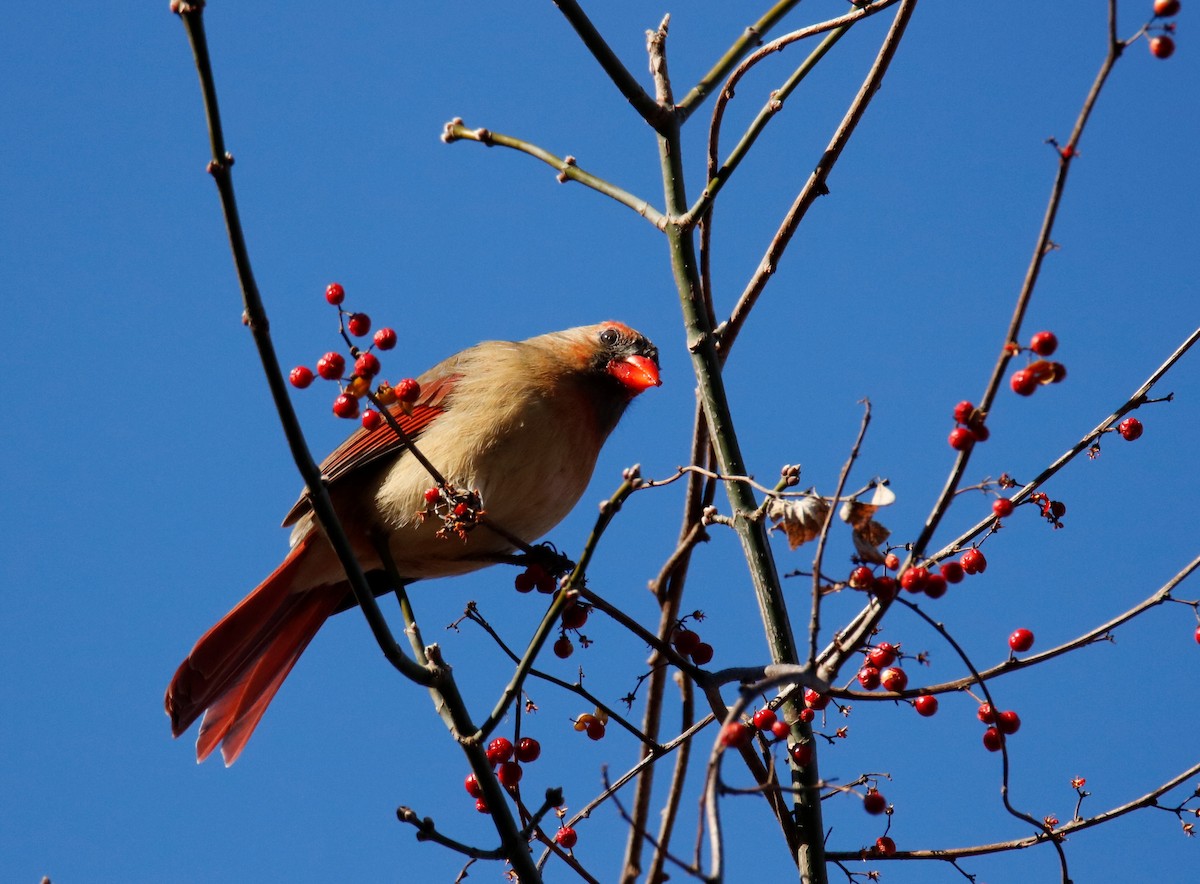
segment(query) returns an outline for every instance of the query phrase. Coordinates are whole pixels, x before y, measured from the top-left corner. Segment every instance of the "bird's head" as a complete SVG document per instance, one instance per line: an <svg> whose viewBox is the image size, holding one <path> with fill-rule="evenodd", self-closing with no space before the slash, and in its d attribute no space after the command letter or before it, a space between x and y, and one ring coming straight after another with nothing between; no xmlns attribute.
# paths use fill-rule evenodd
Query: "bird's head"
<svg viewBox="0 0 1200 884"><path fill-rule="evenodd" d="M645 336L620 322L610 321L586 328L586 334L591 354L589 361L593 370L600 370L617 380L630 399L649 388L661 385L657 348Z"/></svg>

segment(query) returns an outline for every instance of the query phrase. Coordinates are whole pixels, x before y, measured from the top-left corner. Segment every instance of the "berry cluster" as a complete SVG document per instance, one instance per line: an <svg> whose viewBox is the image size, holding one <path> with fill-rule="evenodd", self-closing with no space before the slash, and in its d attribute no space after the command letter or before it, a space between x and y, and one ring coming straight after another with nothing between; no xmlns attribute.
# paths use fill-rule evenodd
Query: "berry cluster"
<svg viewBox="0 0 1200 884"><path fill-rule="evenodd" d="M739 748L750 744L756 733L761 732L766 738L768 733L777 741L785 741L791 733L791 725L779 718L776 712L767 706L757 710L752 717L752 724L740 721L727 722L723 727L720 736L721 743L728 748ZM815 755L812 740L794 743L789 750L789 755L795 765L803 767L811 763ZM810 691L821 709L828 703L828 698L807 689L806 694L806 702L808 702ZM805 722L812 722L814 715L813 708L806 708L800 711L799 720Z"/></svg>
<svg viewBox="0 0 1200 884"><path fill-rule="evenodd" d="M592 607L577 600L571 600L563 610L561 616L561 622L562 632L553 647L553 652L561 659L567 659L574 652L574 645L571 639L567 634L568 629L577 631L586 624ZM581 644L586 648L589 643L585 637L580 635Z"/></svg>
<svg viewBox="0 0 1200 884"><path fill-rule="evenodd" d="M605 735L608 717L607 712L597 707L595 713L584 713L574 720L574 729L579 732L585 732L589 738L595 741L601 740Z"/></svg>
<svg viewBox="0 0 1200 884"><path fill-rule="evenodd" d="M426 489L423 496L425 508L417 513L421 523L430 518L436 518L442 521L442 527L438 529L436 536L443 539L452 535L464 540L472 529L477 526L486 514L479 491L462 491L448 484L443 486L434 486Z"/></svg>
<svg viewBox="0 0 1200 884"><path fill-rule="evenodd" d="M536 564L531 564L522 572L516 575L514 582L515 589L521 593L528 593L535 589L540 593L551 594L557 589L557 582L554 576L547 571L543 566ZM438 489L430 489L431 492Z"/></svg>
<svg viewBox="0 0 1200 884"><path fill-rule="evenodd" d="M1042 358L1034 361L1024 368L1014 372L1010 379L1010 386L1018 395L1031 396L1040 385L1062 382L1066 376L1065 365ZM1058 344L1056 336L1050 331L1042 331L1033 335L1027 350L1040 357L1048 357L1056 351ZM1015 355L1023 349L1013 343L1008 345L1008 351Z"/></svg>
<svg viewBox="0 0 1200 884"><path fill-rule="evenodd" d="M332 410L337 417L347 419L361 417L363 427L373 431L383 423L383 417L372 408L360 408L360 400L370 396L372 386L381 370L380 362L373 350L386 351L394 348L398 340L397 332L390 328L382 328L376 331L370 344L364 350L350 339L368 336L371 328L371 319L367 314L346 312L341 306L345 298L344 287L332 282L325 290L325 301L338 308L339 331L349 350L352 369L347 377L347 360L340 352L328 351L316 362L316 371L304 365L294 367L289 374L289 382L298 389L305 389L311 385L316 376L338 383L339 393L334 399ZM386 407L398 403L406 412L420 396L420 385L409 377L392 385L380 379L373 395L376 401Z"/></svg>
<svg viewBox="0 0 1200 884"><path fill-rule="evenodd" d="M702 640L699 634L685 626L682 620L673 630L671 636L671 643L677 653L684 657L689 657L696 666L703 666L711 662L714 652L712 645Z"/></svg>
<svg viewBox="0 0 1200 884"><path fill-rule="evenodd" d="M984 422L985 415L969 401L963 400L956 405L953 412L956 426L949 434L948 443L956 451L969 451L976 442L986 441L990 434Z"/></svg>
<svg viewBox="0 0 1200 884"><path fill-rule="evenodd" d="M977 717L979 721L988 726L983 735L982 742L986 749L991 752L999 751L1005 743L1005 737L1017 732L1021 725L1021 721L1017 713L1012 710L997 712L990 703L985 702L980 705L977 711Z"/></svg>
<svg viewBox="0 0 1200 884"><path fill-rule="evenodd" d="M1160 59L1166 59L1172 56L1176 47L1172 35L1176 29L1173 21L1156 26L1162 33L1148 37L1149 50L1154 57ZM1155 19L1175 17L1179 12L1181 7L1179 0L1155 0L1153 7L1153 15ZM1151 26L1147 26L1148 32Z"/></svg>
<svg viewBox="0 0 1200 884"><path fill-rule="evenodd" d="M500 737L490 741L486 751L487 758L495 770L497 778L504 787L511 791L515 791L523 775L522 763L531 763L539 757L541 752L540 743L535 739L527 737L521 739L515 747L508 738ZM481 813L491 813L483 796L483 790L475 774L471 773L465 778L464 785L469 795L476 799L476 809Z"/></svg>
<svg viewBox="0 0 1200 884"><path fill-rule="evenodd" d="M1057 529L1063 527L1061 520L1067 510L1064 502L1050 499L1045 493L1038 492L1030 495L1029 502L1038 506L1043 517Z"/></svg>

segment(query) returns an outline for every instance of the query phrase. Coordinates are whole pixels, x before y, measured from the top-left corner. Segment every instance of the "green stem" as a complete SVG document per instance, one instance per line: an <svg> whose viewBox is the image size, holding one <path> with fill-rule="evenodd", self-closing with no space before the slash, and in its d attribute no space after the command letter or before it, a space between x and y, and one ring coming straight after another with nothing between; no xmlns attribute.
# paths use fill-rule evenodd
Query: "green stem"
<svg viewBox="0 0 1200 884"><path fill-rule="evenodd" d="M766 33L800 2L800 0L783 0L777 3L753 24L747 27L742 34L716 63L697 83L676 106L675 115L680 123L686 120L702 103L715 87L738 63L748 53L760 44Z"/></svg>
<svg viewBox="0 0 1200 884"><path fill-rule="evenodd" d="M557 170L560 183L571 180L585 185L631 209L661 230L665 223L663 215L646 201L605 180L583 170L576 163L574 157L561 158L532 143L484 128L470 129L457 117L445 125L441 139L447 143L462 140L476 141L489 147L498 145L519 151L540 160Z"/></svg>

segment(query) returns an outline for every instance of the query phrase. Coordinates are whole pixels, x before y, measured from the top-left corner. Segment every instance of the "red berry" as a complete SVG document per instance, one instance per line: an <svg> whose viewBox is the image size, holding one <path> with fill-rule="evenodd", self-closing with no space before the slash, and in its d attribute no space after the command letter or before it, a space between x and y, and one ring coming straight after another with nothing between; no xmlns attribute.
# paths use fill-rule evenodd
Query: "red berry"
<svg viewBox="0 0 1200 884"><path fill-rule="evenodd" d="M430 487L424 492L423 497L426 503L431 504L436 502L439 500L441 493L439 487Z"/></svg>
<svg viewBox="0 0 1200 884"><path fill-rule="evenodd" d="M885 557L884 566L889 570L897 570L900 565L900 559L895 553L890 553Z"/></svg>
<svg viewBox="0 0 1200 884"><path fill-rule="evenodd" d="M515 756L518 761L528 763L535 761L540 755L541 749L540 744L536 739L527 737L521 739L515 750Z"/></svg>
<svg viewBox="0 0 1200 884"><path fill-rule="evenodd" d="M1149 39L1149 46L1151 54L1158 59L1167 59L1174 53L1175 47L1173 39L1167 35L1157 35Z"/></svg>
<svg viewBox="0 0 1200 884"><path fill-rule="evenodd" d="M852 571L849 578L849 584L852 588L864 590L870 590L875 580L874 576L870 568L863 566L859 566Z"/></svg>
<svg viewBox="0 0 1200 884"><path fill-rule="evenodd" d="M555 840L558 845L568 850L572 849L577 843L577 834L576 830L570 827L566 827L559 830L555 836Z"/></svg>
<svg viewBox="0 0 1200 884"><path fill-rule="evenodd" d="M346 323L347 329L353 336L360 337L365 335L370 331L371 321L369 316L364 313L353 313L347 319Z"/></svg>
<svg viewBox="0 0 1200 884"><path fill-rule="evenodd" d="M927 596L934 599L942 597L947 592L947 581L940 573L931 573L928 577L925 584L924 591Z"/></svg>
<svg viewBox="0 0 1200 884"><path fill-rule="evenodd" d="M987 562L982 552L977 549L970 549L964 553L960 560L961 565L967 574L976 574L985 572L987 567Z"/></svg>
<svg viewBox="0 0 1200 884"><path fill-rule="evenodd" d="M985 747L988 751L993 752L999 751L1004 743L1004 738L998 730L994 727L989 727L984 733L982 740Z"/></svg>
<svg viewBox="0 0 1200 884"><path fill-rule="evenodd" d="M1025 370L1018 370L1010 377L1010 385L1013 390L1020 395L1025 396L1030 396L1035 392L1037 385L1037 380L1033 375Z"/></svg>
<svg viewBox="0 0 1200 884"><path fill-rule="evenodd" d="M340 394L335 399L332 408L335 415L340 418L351 419L359 415L359 405L358 401L355 397L344 394Z"/></svg>
<svg viewBox="0 0 1200 884"><path fill-rule="evenodd" d="M555 577L539 565L535 564L528 567L534 579L535 585L539 593L546 594L551 594L555 592L557 588L557 581Z"/></svg>
<svg viewBox="0 0 1200 884"><path fill-rule="evenodd" d="M576 603L569 606L562 613L562 624L565 629L579 629L586 623L590 609L588 606Z"/></svg>
<svg viewBox="0 0 1200 884"><path fill-rule="evenodd" d="M881 600L888 601L894 598L898 592L898 584L894 578L887 576L882 576L875 579L874 583L871 590L874 595Z"/></svg>
<svg viewBox="0 0 1200 884"><path fill-rule="evenodd" d="M345 293L343 286L337 283L330 283L325 290L325 298L330 305L339 305L344 301Z"/></svg>
<svg viewBox="0 0 1200 884"><path fill-rule="evenodd" d="M509 761L501 764L497 773L497 778L502 785L510 789L516 786L519 782L523 775L523 770L518 762L513 761Z"/></svg>
<svg viewBox="0 0 1200 884"><path fill-rule="evenodd" d="M528 571L524 571L517 574L514 579L514 588L521 593L527 593L532 591L536 585L533 577Z"/></svg>
<svg viewBox="0 0 1200 884"><path fill-rule="evenodd" d="M790 750L790 755L793 761L797 766L802 767L806 766L812 762L814 754L813 744L810 740L809 742L795 743Z"/></svg>
<svg viewBox="0 0 1200 884"><path fill-rule="evenodd" d="M458 502L453 509L454 516L460 519L463 519L469 516L471 512L470 508L465 502Z"/></svg>
<svg viewBox="0 0 1200 884"><path fill-rule="evenodd" d="M720 739L724 746L735 748L747 745L753 737L753 730L740 722L735 721L727 723L723 726Z"/></svg>
<svg viewBox="0 0 1200 884"><path fill-rule="evenodd" d="M890 667L880 671L880 681L884 689L890 692L902 692L907 686L908 679L906 673L901 669L897 667Z"/></svg>
<svg viewBox="0 0 1200 884"><path fill-rule="evenodd" d="M962 424L968 424L975 410L973 403L963 400L954 407L953 416L956 422Z"/></svg>
<svg viewBox="0 0 1200 884"><path fill-rule="evenodd" d="M383 422L381 415L377 412L371 409L366 409L362 414L362 426L369 431L377 429Z"/></svg>
<svg viewBox="0 0 1200 884"><path fill-rule="evenodd" d="M483 798L483 792L475 774L471 773L465 778L464 785L466 790L472 797L479 798Z"/></svg>
<svg viewBox="0 0 1200 884"><path fill-rule="evenodd" d="M985 702L980 705L977 711L977 717L982 723L989 724L993 724L996 720L996 714L994 709L991 704Z"/></svg>
<svg viewBox="0 0 1200 884"><path fill-rule="evenodd" d="M1014 505L1008 498L999 498L992 502L992 508L994 513L997 518L1005 518L1011 515L1014 510Z"/></svg>
<svg viewBox="0 0 1200 884"><path fill-rule="evenodd" d="M677 652L682 656L689 656L697 647L701 641L700 636L693 631L684 627L679 627L674 630L672 637L672 643Z"/></svg>
<svg viewBox="0 0 1200 884"><path fill-rule="evenodd" d="M570 639L564 635L559 638L553 645L553 651L556 656L562 659L565 659L571 656L574 650L574 646Z"/></svg>
<svg viewBox="0 0 1200 884"><path fill-rule="evenodd" d="M354 368L355 374L369 378L373 377L379 373L380 369L380 364L378 359L373 353L362 353L356 360Z"/></svg>
<svg viewBox="0 0 1200 884"><path fill-rule="evenodd" d="M875 845L875 852L882 856L889 857L895 854L897 849L894 840L888 836L881 836L877 838Z"/></svg>
<svg viewBox="0 0 1200 884"><path fill-rule="evenodd" d="M971 430L964 427L955 427L950 433L948 437L948 443L954 450L961 451L969 451L975 442L975 437Z"/></svg>
<svg viewBox="0 0 1200 884"><path fill-rule="evenodd" d="M878 791L872 790L867 793L863 800L863 808L868 814L875 815L881 814L886 810L887 804L885 797Z"/></svg>
<svg viewBox="0 0 1200 884"><path fill-rule="evenodd" d="M824 710L828 705L831 699L827 695L823 695L811 688L806 688L804 694L804 699L807 706L813 710Z"/></svg>
<svg viewBox="0 0 1200 884"><path fill-rule="evenodd" d="M477 799L475 807L479 813L487 814L491 813L487 806L485 801L482 797Z"/></svg>
<svg viewBox="0 0 1200 884"><path fill-rule="evenodd" d="M1011 649L1015 652L1022 653L1027 651L1033 646L1034 640L1034 635L1029 629L1023 628L1019 628L1009 636L1008 643Z"/></svg>
<svg viewBox="0 0 1200 884"><path fill-rule="evenodd" d="M586 732L588 737L594 741L600 741L605 735L606 727L603 721L594 718L586 724Z"/></svg>
<svg viewBox="0 0 1200 884"><path fill-rule="evenodd" d="M974 436L976 441L981 442L985 442L990 436L990 432L984 423L976 421L971 424L969 428Z"/></svg>
<svg viewBox="0 0 1200 884"><path fill-rule="evenodd" d="M1195 639L1197 643L1200 643L1200 626L1197 626L1195 634Z"/></svg>
<svg viewBox="0 0 1200 884"><path fill-rule="evenodd" d="M1130 417L1122 420L1118 426L1118 432L1126 441L1133 441L1141 437L1143 433L1143 425L1138 419Z"/></svg>
<svg viewBox="0 0 1200 884"><path fill-rule="evenodd" d="M811 708L802 708L798 714L798 718L801 722L810 723L815 719L815 711Z"/></svg>
<svg viewBox="0 0 1200 884"><path fill-rule="evenodd" d="M412 403L416 401L420 395L421 389L419 384L415 379L407 378L398 382L395 386L395 392L398 400L407 403Z"/></svg>
<svg viewBox="0 0 1200 884"><path fill-rule="evenodd" d="M714 650L711 644L704 642L700 642L690 654L692 661L695 665L702 666L708 664L712 659L714 654Z"/></svg>
<svg viewBox="0 0 1200 884"><path fill-rule="evenodd" d="M753 716L754 726L761 730L770 730L777 721L777 716L774 710L765 707L756 711Z"/></svg>
<svg viewBox="0 0 1200 884"><path fill-rule="evenodd" d="M1042 331L1033 335L1030 342L1030 349L1039 356L1047 357L1053 354L1057 347L1058 343L1056 336L1052 332L1046 331Z"/></svg>
<svg viewBox="0 0 1200 884"><path fill-rule="evenodd" d="M872 691L880 686L880 670L875 667L870 665L861 667L857 674L857 679L859 683L864 690Z"/></svg>
<svg viewBox="0 0 1200 884"><path fill-rule="evenodd" d="M877 668L881 669L891 665L896 659L897 655L897 651L896 647L886 642L882 642L869 651L867 657L871 664Z"/></svg>
<svg viewBox="0 0 1200 884"><path fill-rule="evenodd" d="M376 331L373 337L374 343L377 348L385 351L394 348L397 342L397 334L393 328L385 327Z"/></svg>
<svg viewBox="0 0 1200 884"><path fill-rule="evenodd" d="M507 761L512 757L514 749L513 744L507 738L499 737L492 740L489 744L486 751L487 757L490 763L494 765L502 764Z"/></svg>
<svg viewBox="0 0 1200 884"><path fill-rule="evenodd" d="M919 566L908 569L900 575L900 586L911 593L917 593L923 591L929 575L928 569Z"/></svg>
<svg viewBox="0 0 1200 884"><path fill-rule="evenodd" d="M341 378L343 374L345 366L345 361L343 355L333 351L327 353L318 360L317 365L317 373L323 378L329 380L337 380Z"/></svg>
<svg viewBox="0 0 1200 884"><path fill-rule="evenodd" d="M951 561L945 563L940 566L940 574L948 583L955 584L961 582L964 578L965 573L962 565L958 562Z"/></svg>
<svg viewBox="0 0 1200 884"><path fill-rule="evenodd" d="M771 731L773 735L780 739L785 739L790 733L792 727L784 721L780 720L776 720L771 726Z"/></svg>
<svg viewBox="0 0 1200 884"><path fill-rule="evenodd" d="M932 695L924 695L917 698L914 702L914 707L918 714L924 717L929 717L937 713L939 703L936 697Z"/></svg>
<svg viewBox="0 0 1200 884"><path fill-rule="evenodd" d="M289 376L289 380L292 385L299 389L304 389L311 385L314 378L312 370L305 366L297 366L290 371Z"/></svg>
<svg viewBox="0 0 1200 884"><path fill-rule="evenodd" d="M996 727L1002 734L1012 734L1017 732L1021 726L1021 722L1017 712L1010 710L1000 712L997 716Z"/></svg>
<svg viewBox="0 0 1200 884"><path fill-rule="evenodd" d="M1155 0L1153 7L1154 15L1158 17L1173 17L1179 13L1181 4L1178 0Z"/></svg>

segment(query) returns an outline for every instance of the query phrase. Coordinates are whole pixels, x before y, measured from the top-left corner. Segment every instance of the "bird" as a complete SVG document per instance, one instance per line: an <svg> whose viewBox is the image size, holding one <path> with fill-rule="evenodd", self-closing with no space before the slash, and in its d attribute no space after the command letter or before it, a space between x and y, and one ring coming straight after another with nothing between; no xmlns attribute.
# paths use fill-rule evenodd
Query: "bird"
<svg viewBox="0 0 1200 884"><path fill-rule="evenodd" d="M658 350L645 336L620 322L610 321L537 336L523 341L486 341L453 355L416 378L420 390L412 404L388 408L415 447L445 479L448 488L469 490L488 520L468 532L447 532L442 519L428 517L435 479L388 424L355 430L321 465L322 478L357 557L373 588L387 586L379 543L383 539L403 583L463 574L511 557L519 541L529 545L543 536L562 520L584 494L602 446L636 395L660 384ZM196 745L197 763L205 761L218 746L227 768L239 757L274 696L306 647L329 617L356 604L343 569L317 524L306 491L283 520L292 529L290 551L282 563L222 619L202 635L175 673L163 698L174 738L203 716Z"/></svg>

